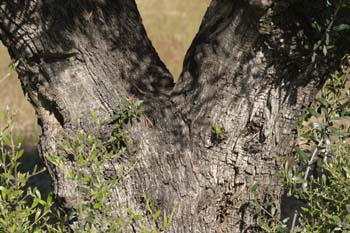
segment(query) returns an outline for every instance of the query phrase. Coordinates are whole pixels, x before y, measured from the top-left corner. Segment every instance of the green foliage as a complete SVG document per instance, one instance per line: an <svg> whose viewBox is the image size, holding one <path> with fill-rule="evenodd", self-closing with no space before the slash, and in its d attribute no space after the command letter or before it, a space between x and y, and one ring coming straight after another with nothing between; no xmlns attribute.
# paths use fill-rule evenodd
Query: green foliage
<svg viewBox="0 0 350 233"><path fill-rule="evenodd" d="M175 209L172 210L169 216L164 211L163 215L161 210L155 210L154 202L153 201L151 196L146 194L143 195L143 196L145 203L146 210L146 214L149 215L152 223L156 228L151 230L147 230L147 228L143 226L141 226L141 232L144 233L152 233L165 232L170 229L170 228L172 224L172 219L175 212Z"/></svg>
<svg viewBox="0 0 350 233"><path fill-rule="evenodd" d="M53 153L46 156L54 166L63 170L69 167L67 181L71 183L75 184L73 192L75 196L71 197L75 202L68 218L73 222L73 229L77 232L127 232L131 225L137 226L144 232L160 232L160 227L168 229L172 221L164 214L164 219L163 224L158 224L158 220L161 216L161 210L154 211L154 207L151 203L151 198L147 196L146 201L146 214L150 215L151 223L151 227L147 224L148 228L144 226L143 222L148 221L146 215L136 212L130 208L114 202L113 197L117 191L115 187L123 185L125 180L132 171L135 164L128 168L121 161L121 156L126 152L127 146L130 142L128 135L125 131L126 124L131 124L141 116L141 106L142 102L137 100L126 100L122 102L119 113L112 117L114 128L111 137L107 140L100 135L101 127L104 123L100 121L96 113L92 113L93 124L95 127L88 133L82 130L72 137L68 136L60 143L57 153ZM68 155L72 163L67 164L65 155Z"/></svg>
<svg viewBox="0 0 350 233"><path fill-rule="evenodd" d="M303 200L307 200L307 206L302 209L301 215L299 220L302 227L302 231L311 232L350 232L350 200L349 196L350 188L350 147L347 145L339 145L337 149L333 152L333 156L332 161L326 162L324 164L321 168L324 172L317 176L311 176L308 182L308 186L298 191L299 198Z"/></svg>
<svg viewBox="0 0 350 233"><path fill-rule="evenodd" d="M8 67L10 70L11 71L15 71L18 66L20 62L20 60L16 60L18 61L11 62L8 66Z"/></svg>
<svg viewBox="0 0 350 233"><path fill-rule="evenodd" d="M319 6L320 7L319 12L321 12L318 17L311 17L312 23L311 25L314 31L316 41L313 46L313 50L312 61L315 61L317 56L321 54L327 56L330 51L340 54L338 48L339 50L338 42L344 38L344 36L349 35L350 31L350 22L348 18L345 14L350 6L350 3L346 0L328 0L326 1L320 1ZM312 4L311 2L308 4Z"/></svg>
<svg viewBox="0 0 350 233"><path fill-rule="evenodd" d="M264 200L263 201L259 201L257 197L257 193L259 189L260 185L259 183L255 183L251 188L251 193L253 196L252 200L253 198L255 208L256 218L258 230L259 232L280 233L285 233L289 232L286 224L287 224L289 218L287 218L281 221L280 218L280 214L278 209L269 196L266 196Z"/></svg>
<svg viewBox="0 0 350 233"><path fill-rule="evenodd" d="M309 107L308 111L301 120L299 130L299 145L295 147L295 155L293 160L286 163L285 178L285 182L290 189L288 190L291 192L300 185L306 185L305 180L310 175L310 171L306 174L311 168L316 168L315 173L323 173L323 166L337 154L337 148L347 144L350 135L349 130L345 123L350 119L350 93L348 90L350 82L349 68L344 65L342 71L334 73L323 88L320 94L316 99L315 103Z"/></svg>
<svg viewBox="0 0 350 233"><path fill-rule="evenodd" d="M349 90L350 82L350 70L348 65L343 65L341 71L334 73L325 85L313 104L309 107L308 111L302 119L300 123L299 132L299 142L294 151L295 151L293 158L286 161L282 174L286 191L288 195L296 198L307 205L302 207L300 211L293 216L290 216L289 221L296 222L297 219L299 224L291 224L292 232L350 232L350 200L349 196L350 188L350 146L348 145L350 138L350 126L345 126L350 118L350 94ZM278 215L268 207L269 202L264 203L256 202L257 208L258 224L263 232L282 232L275 229L283 229L289 231L286 227L286 220L281 222ZM348 63L348 57L345 57L344 62Z"/></svg>
<svg viewBox="0 0 350 233"><path fill-rule="evenodd" d="M333 74L322 90L320 95L309 109L301 123L300 135L303 139L295 151L294 164L290 164L286 163L284 175L285 179L285 185L289 195L292 195L301 200L306 201L307 206L302 208L299 219L300 225L294 231L307 232L313 232L350 231L349 225L350 212L348 212L350 204L350 199L348 198L349 188L349 179L348 169L350 169L350 147L347 145L350 138L350 128L345 124L350 118L350 94L348 90L350 82L350 71L348 66L343 66L341 71Z"/></svg>
<svg viewBox="0 0 350 233"><path fill-rule="evenodd" d="M211 137L211 141L216 144L217 144L223 141L224 140L226 135L225 134L225 129L221 126L217 124L212 127Z"/></svg>
<svg viewBox="0 0 350 233"><path fill-rule="evenodd" d="M66 182L73 184L71 189L73 203L70 210L63 213L55 209L53 195L49 194L47 198L43 198L41 192L36 188L27 187L28 180L32 177L41 172L36 169L32 172L22 173L18 170L19 160L23 154L21 147L21 141L15 142L6 132L13 128L11 121L0 133L0 146L1 152L0 169L0 232L67 232L67 225L75 232L129 232L134 226L144 233L155 233L167 231L172 224L173 210L169 215L164 211L155 209L151 196L144 194L145 210L134 211L127 206L113 202L113 196L117 191L116 187L122 186L135 166L136 162L131 166L126 166L122 163L120 158L127 150L127 144L131 141L124 129L127 124L131 124L141 116L141 101L135 100L125 100L121 105L119 113L113 116L114 129L110 138L106 140L100 133L105 122L100 119L96 113L92 113L92 123L93 127L90 133L80 129L73 136L67 135L63 140L57 141L57 150L45 155L52 167L63 170L67 173ZM5 117L0 113L1 118Z"/></svg>
<svg viewBox="0 0 350 233"><path fill-rule="evenodd" d="M106 167L119 157L122 151L115 152L107 150L103 141L96 136L92 135L80 130L75 137L68 137L60 143L58 151L63 151L63 154L60 153L47 155L47 157L54 166L62 169L67 169L64 154L70 155L70 160L74 161L68 169L68 174L67 181L76 184L73 191L74 195L72 199L76 200L72 210L69 214L69 218L74 222L74 230L78 232L120 232L122 227L133 220L132 216L125 218L121 218L116 221L115 216L120 216L110 199L112 194L111 190L123 179L124 175L123 165L121 163L119 168L110 167L112 173L109 177L105 177ZM114 174L116 169L118 170L118 174Z"/></svg>
<svg viewBox="0 0 350 233"><path fill-rule="evenodd" d="M326 63L328 67L339 65L339 60L344 54L350 50L350 20L349 16L350 0L320 0L316 1L294 0L276 0L274 3L274 9L277 16L274 20L273 25L278 25L283 27L287 26L294 35L289 34L285 39L285 43L284 47L289 48L289 51L293 58L304 60L304 62L310 61L315 67L320 68ZM299 52L293 51L296 41L299 48Z"/></svg>
<svg viewBox="0 0 350 233"><path fill-rule="evenodd" d="M350 32L350 21L348 17L348 12L350 8L350 2L347 0L322 0L316 3L309 1L305 1L306 7L304 7L305 14L310 18L311 26L313 30L314 38L312 61L315 61L317 56L321 55L326 56L331 53L332 54L343 54L343 51L347 51L349 47L345 48L338 45L345 44L343 39L349 38ZM311 11L316 12L316 14L312 14Z"/></svg>
<svg viewBox="0 0 350 233"><path fill-rule="evenodd" d="M117 150L127 146L126 145L130 143L130 139L124 129L124 128L126 124L130 124L132 125L135 120L139 120L141 116L141 112L142 102L141 100L125 99L121 103L119 113L114 115L113 114L112 118L114 125L114 129L112 133L112 137L108 140L108 145L113 148ZM96 122L96 114L93 114L93 118L94 118Z"/></svg>
<svg viewBox="0 0 350 233"><path fill-rule="evenodd" d="M35 167L33 171L24 172L20 171L21 159L24 153L23 149L21 149L22 144L22 140L15 140L12 133L13 127L11 118L7 118L4 114L0 113L0 121L6 123L4 128L0 130L0 232L16 233L21 232L61 232L60 224L55 224L52 220L54 212L52 211L53 203L53 195L51 194L44 198L37 187L28 187L28 180L44 171Z"/></svg>

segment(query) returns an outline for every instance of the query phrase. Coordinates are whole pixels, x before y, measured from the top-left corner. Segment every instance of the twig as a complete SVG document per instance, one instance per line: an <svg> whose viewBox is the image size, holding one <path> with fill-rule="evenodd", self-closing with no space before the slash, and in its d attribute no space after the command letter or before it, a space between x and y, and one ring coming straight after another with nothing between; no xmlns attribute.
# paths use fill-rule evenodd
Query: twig
<svg viewBox="0 0 350 233"><path fill-rule="evenodd" d="M311 165L312 165L317 155L318 150L321 145L322 145L323 141L323 139L321 139L318 144L315 148L311 157L308 163L307 169L305 173L303 186L304 188L306 184L307 186L307 179L311 169Z"/></svg>
<svg viewBox="0 0 350 233"><path fill-rule="evenodd" d="M291 231L289 232L294 233L294 229L296 224L296 221L298 216L298 212L296 211L295 211L292 222Z"/></svg>
<svg viewBox="0 0 350 233"><path fill-rule="evenodd" d="M0 78L0 84L5 81L5 80L11 76L11 73L7 73L1 80Z"/></svg>
<svg viewBox="0 0 350 233"><path fill-rule="evenodd" d="M323 141L323 139L321 139L315 148L309 161L308 164L305 174L304 179L303 185L302 183L303 188L306 188L307 186L307 180L311 169L311 165L312 165L317 155L318 150L321 145L322 145ZM293 220L290 233L294 233L294 230L296 223L298 215L298 213L296 210L293 217Z"/></svg>

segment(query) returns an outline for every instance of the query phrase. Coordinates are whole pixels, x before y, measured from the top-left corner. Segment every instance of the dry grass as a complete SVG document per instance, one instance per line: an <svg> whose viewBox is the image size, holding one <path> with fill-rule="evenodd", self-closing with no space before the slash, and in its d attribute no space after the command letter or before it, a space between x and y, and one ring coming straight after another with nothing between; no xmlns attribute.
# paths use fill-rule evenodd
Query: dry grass
<svg viewBox="0 0 350 233"><path fill-rule="evenodd" d="M200 22L210 1L208 0L192 0L188 1L184 0L137 0L138 6L142 16L147 32L160 56L174 76L177 79L182 69L183 58L195 35L199 28Z"/></svg>
<svg viewBox="0 0 350 233"><path fill-rule="evenodd" d="M193 0L189 1L181 0L137 0L138 5L148 34L152 41L160 56L177 79L181 71L183 59L186 52L195 34L198 30L200 22L210 1L208 0ZM9 71L8 67L10 59L5 48L0 45L0 111L5 112L7 107L12 112L16 112L15 120L17 125L16 133L27 137L32 141L38 141L38 130L33 109L26 99L20 87L20 83L13 71L9 76Z"/></svg>
<svg viewBox="0 0 350 233"><path fill-rule="evenodd" d="M32 107L26 99L26 97L21 89L20 83L15 72L10 70L8 66L10 63L10 59L8 55L7 51L4 47L0 45L0 112L9 112L14 115L14 121L16 122L15 135L20 135L26 137L28 142L34 142L38 141L38 134L39 130L37 126L34 111ZM2 127L2 122L0 122L0 127Z"/></svg>

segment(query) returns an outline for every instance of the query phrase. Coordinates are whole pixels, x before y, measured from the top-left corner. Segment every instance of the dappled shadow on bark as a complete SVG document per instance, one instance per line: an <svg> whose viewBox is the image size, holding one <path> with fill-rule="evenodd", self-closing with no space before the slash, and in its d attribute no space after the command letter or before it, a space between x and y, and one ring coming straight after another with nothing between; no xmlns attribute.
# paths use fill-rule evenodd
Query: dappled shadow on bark
<svg viewBox="0 0 350 233"><path fill-rule="evenodd" d="M25 63L29 63L30 67L18 67L25 90L28 85L35 87L36 83L22 76L35 76L38 68L40 73L44 73L47 82L52 85L55 81L52 76L60 75L56 71L72 69L72 58L77 63L94 66L91 55L110 60L110 64L101 64L105 70L90 70L90 76L95 76L99 74L107 77L97 78L97 82L103 82L107 79L112 83L110 89L115 89L118 94L123 91L122 86L130 85L126 91L133 90L133 94L152 93L156 95L171 89L173 85L173 79L166 67L161 61L147 36L139 15L134 1L68 1L54 0L42 3L37 1L4 2L3 17L6 24L1 23L1 27L6 35L2 38L10 50L13 59L26 59ZM57 69L51 66L55 63L61 63ZM26 38L22 41L19 35ZM111 95L118 98L112 91ZM38 28L34 25L44 25ZM113 100L112 96L109 100Z"/></svg>
<svg viewBox="0 0 350 233"><path fill-rule="evenodd" d="M42 1L33 1L20 0L16 1L2 1L2 14L0 18L1 38L9 49L13 59L18 59L22 61L17 68L24 90L29 93L32 104L36 107L40 123L44 131L51 126L46 125L48 121L44 115L54 113L56 120L61 127L75 129L78 119L90 114L94 110L99 111L107 118L118 112L118 107L122 99L131 95L152 102L152 113L155 107L162 108L170 106L169 102L162 106L161 102L165 101L167 93L174 86L172 76L160 59L147 36L134 1L66 1L60 0ZM159 96L163 99L159 101L152 101ZM82 125L89 124L83 119ZM90 101L85 101L84 98L90 98ZM59 94L65 91L65 95Z"/></svg>
<svg viewBox="0 0 350 233"><path fill-rule="evenodd" d="M320 88L321 88L329 73L335 69L336 64L329 62L335 58L330 55L326 57L320 56L314 61L311 60L314 53L313 48L319 39L315 37L315 29L312 28L312 22L310 19L315 16L321 17L325 17L319 10L315 9L310 11L310 6L303 6L299 4L310 4L303 1L296 3L277 3L265 22L261 24L260 33L261 35L258 42L267 60L267 67L275 70L277 79L272 80L272 84L283 92L282 101L287 103L291 106L299 105L298 98L304 97L309 98L304 94L311 91L311 99ZM305 106L301 107L305 109L312 99L305 101ZM309 12L302 12L304 8ZM270 76L267 72L266 77Z"/></svg>
<svg viewBox="0 0 350 233"><path fill-rule="evenodd" d="M269 171L278 171L278 165L277 159L291 153L295 132L294 128L299 117L311 102L329 74L337 65L328 61L336 59L331 52L326 56L320 56L312 63L313 44L317 42L306 13L296 12L293 5L280 9L280 5L276 4L266 12L252 10L249 5L231 1L223 1L221 6L213 4L207 13L200 30L186 56L184 64L184 70L172 94L173 102L180 106L183 118L189 128L190 137L194 144L206 149L198 158L194 155L195 161L202 161L208 159L214 146L218 151L216 159L224 161L233 160L233 164L220 167L220 171L235 167L241 170L232 176L242 177L243 183L249 185L254 183L248 179L266 181L272 178L267 175L262 180L259 173L265 174ZM227 146L231 151L224 156L219 154L225 154L226 150L206 143L211 128L218 123L223 125L227 134ZM272 182L266 185L276 198L281 190L278 182ZM313 14L323 18L322 12L305 7ZM217 185L217 191L222 186Z"/></svg>
<svg viewBox="0 0 350 233"><path fill-rule="evenodd" d="M291 152L294 135L293 129L298 117L310 102L321 85L330 66L315 73L314 64L310 64L309 50L302 46L314 43L308 24L303 17L293 11L256 6L252 3L264 3L270 1L214 0L205 17L200 30L186 56L183 73L175 88L169 72L159 58L145 32L134 1L72 1L54 0L42 2L28 0L17 10L19 22L11 22L5 29L0 16L1 38L10 49L12 57L22 60L18 68L24 89L28 91L39 116L43 131L42 146L44 151L55 147L55 140L68 132L75 133L80 126L86 131L90 127L88 117L92 111L98 111L104 119L118 113L120 100L128 96L144 99L144 120L126 127L133 140L134 153L124 157L126 163L136 157L139 163L131 182L120 188L120 193L114 200L129 203L138 209L142 205L141 192L150 192L154 197L157 207L169 209L178 202L182 213L176 219L184 221L177 228L203 230L213 229L220 225L225 230L233 228L243 231L253 224L252 212L246 208L251 199L248 189L256 182L261 182L273 199L280 199L281 186L276 176L279 165L277 159ZM223 127L225 134L222 141L215 143L212 139L213 126ZM11 31L11 25L20 25L21 30ZM305 30L302 38L297 38L300 29ZM22 31L26 37L25 41L20 40ZM33 22L23 21L29 17ZM7 18L14 17L7 12Z"/></svg>

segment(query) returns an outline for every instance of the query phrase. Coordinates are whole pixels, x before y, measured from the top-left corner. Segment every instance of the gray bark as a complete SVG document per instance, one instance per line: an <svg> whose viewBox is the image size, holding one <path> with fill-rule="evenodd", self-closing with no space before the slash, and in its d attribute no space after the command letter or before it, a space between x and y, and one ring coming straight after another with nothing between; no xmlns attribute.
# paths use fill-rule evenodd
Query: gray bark
<svg viewBox="0 0 350 233"><path fill-rule="evenodd" d="M142 209L142 193L149 193L155 201L157 208L170 211L175 207L175 221L170 232L241 232L253 230L254 224L254 207L249 189L258 181L262 186L258 197L262 199L268 195L279 205L281 197L281 185L276 175L282 158L291 152L295 134L294 129L299 117L315 96L331 67L310 62L310 50L304 49L304 45L313 41L307 36L308 24L307 19L297 15L286 6L281 7L277 1L273 6L269 0L213 0L204 18L199 31L186 55L182 74L175 86L171 75L159 58L145 32L134 0L45 0L2 0L0 4L0 39L8 48L12 58L21 60L18 71L23 87L35 109L42 129L41 148L43 152L57 148L55 141L66 133L73 134L78 127L77 120L81 118L81 125L86 131L90 128L88 117L93 109L106 119L117 112L120 101L129 95L144 100L144 116L155 122L152 128L141 122L129 126L128 131L133 141L132 145L134 152L125 157L123 162L127 165L137 160L136 168L126 184L118 187L114 200L119 203L125 203L133 209ZM56 170L55 178L55 193L65 200L68 207L71 202L71 184L64 180L66 170ZM225 129L225 139L217 141L213 136L212 128L216 125ZM300 31L305 33L298 37Z"/></svg>

